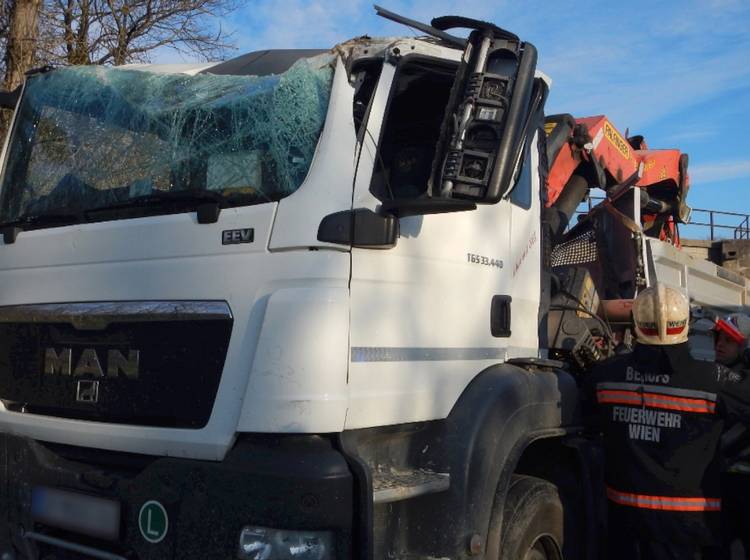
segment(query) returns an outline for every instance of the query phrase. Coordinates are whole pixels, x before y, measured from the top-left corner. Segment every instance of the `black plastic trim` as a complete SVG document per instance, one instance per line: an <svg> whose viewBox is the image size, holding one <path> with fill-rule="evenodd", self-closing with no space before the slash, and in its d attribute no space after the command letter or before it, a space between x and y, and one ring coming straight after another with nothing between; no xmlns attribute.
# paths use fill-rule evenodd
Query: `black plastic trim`
<svg viewBox="0 0 750 560"><path fill-rule="evenodd" d="M541 124L543 117L543 110L547 95L549 90L545 82L541 79L535 79L533 85L531 97L527 111L527 115L522 127L520 134L521 139L516 145L512 160L513 164L511 172L516 175L510 175L509 183L503 196L508 196L516 186L523 164L522 158L525 153L528 153L527 147L531 142L537 131L538 125Z"/></svg>
<svg viewBox="0 0 750 560"><path fill-rule="evenodd" d="M523 51L516 76L515 86L501 143L497 151L493 169L487 188L485 201L489 203L495 203L500 201L509 187L510 180L514 171L514 165L517 159L517 151L523 142L522 131L525 122L524 113L528 110L534 78L537 59L537 49L530 43L524 43Z"/></svg>
<svg viewBox="0 0 750 560"><path fill-rule="evenodd" d="M360 560L374 560L374 511L372 473L365 460L360 457L357 450L356 432L344 432L337 435L338 445L348 463L353 475L354 487L353 491L352 544L353 551L359 551L352 556Z"/></svg>
<svg viewBox="0 0 750 560"><path fill-rule="evenodd" d="M460 199L434 198L419 198L417 199L401 199L387 200L382 203L381 209L385 212L390 213L400 218L411 216L457 212L475 210L477 206L475 202Z"/></svg>
<svg viewBox="0 0 750 560"><path fill-rule="evenodd" d="M22 228L14 226L10 226L3 229L3 240L6 245L15 243L16 240L19 233L20 233L24 230Z"/></svg>
<svg viewBox="0 0 750 560"><path fill-rule="evenodd" d="M22 88L23 87L19 86L11 91L6 91L0 92L0 108L12 110L16 107Z"/></svg>
<svg viewBox="0 0 750 560"><path fill-rule="evenodd" d="M510 358L506 363L526 369L544 368L553 369L567 369L567 366L564 362L557 360L542 358L526 357L524 358Z"/></svg>
<svg viewBox="0 0 750 560"><path fill-rule="evenodd" d="M546 186L549 173L549 166L547 140L544 128L540 126L538 134L537 148L539 157L538 169L534 171L538 173L540 187L538 195L538 199L540 206L540 231L541 245L539 265L540 269L540 300L538 312L538 330L539 348L545 350L549 348L548 331L547 326L551 295L551 253L552 249L551 214L547 208L547 191Z"/></svg>
<svg viewBox="0 0 750 560"><path fill-rule="evenodd" d="M490 328L492 336L498 338L506 338L511 336L511 319L512 315L511 310L512 297L508 295L494 295L491 302L490 321Z"/></svg>
<svg viewBox="0 0 750 560"><path fill-rule="evenodd" d="M197 220L199 224L209 224L217 222L221 211L221 208L218 202L211 202L213 203L202 204L196 208Z"/></svg>
<svg viewBox="0 0 750 560"><path fill-rule="evenodd" d="M431 23L434 28L444 31L455 28L473 29L490 32L497 38L517 42L520 40L518 36L511 32L501 28L491 23L461 16L442 16L433 19Z"/></svg>
<svg viewBox="0 0 750 560"><path fill-rule="evenodd" d="M399 234L399 222L393 215L381 215L369 209L359 208L360 209L341 211L325 216L319 225L317 237L318 241L337 244L348 245L359 248L388 249L396 245Z"/></svg>
<svg viewBox="0 0 750 560"><path fill-rule="evenodd" d="M427 34L440 39L450 44L459 48L463 48L466 44L466 40L449 34L440 29L400 15L385 9L377 5L374 5L377 15L390 20L421 31Z"/></svg>
<svg viewBox="0 0 750 560"><path fill-rule="evenodd" d="M107 423L189 429L202 429L210 419L222 375L233 324L231 312L226 302L100 302L11 306L0 308L0 397L6 408L14 412ZM81 398L81 390L94 392L92 398Z"/></svg>

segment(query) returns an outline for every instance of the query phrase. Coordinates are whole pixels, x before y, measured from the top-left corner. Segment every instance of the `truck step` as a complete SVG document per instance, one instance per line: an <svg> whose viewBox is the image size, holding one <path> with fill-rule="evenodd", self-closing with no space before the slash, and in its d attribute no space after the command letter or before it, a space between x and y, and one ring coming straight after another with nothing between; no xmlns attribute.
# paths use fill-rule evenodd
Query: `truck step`
<svg viewBox="0 0 750 560"><path fill-rule="evenodd" d="M450 475L446 473L438 473L424 469L400 470L389 469L373 471L373 503L386 503L404 500L421 495L446 491L450 485Z"/></svg>

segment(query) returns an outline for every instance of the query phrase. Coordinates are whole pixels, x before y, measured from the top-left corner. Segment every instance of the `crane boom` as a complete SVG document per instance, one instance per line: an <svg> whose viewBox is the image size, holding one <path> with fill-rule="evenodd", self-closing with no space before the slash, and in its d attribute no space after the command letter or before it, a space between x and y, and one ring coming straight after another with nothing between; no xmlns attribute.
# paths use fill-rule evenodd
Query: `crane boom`
<svg viewBox="0 0 750 560"><path fill-rule="evenodd" d="M575 118L567 114L548 116L544 124L548 145L547 156L551 166L547 183L547 206L561 211L563 229L588 190L593 187L600 187L610 194L619 186L632 186L641 188L641 225L649 236L679 243L675 224L688 222L690 210L685 201L689 188L689 176L687 172L688 156L675 149L650 150L642 136L628 137L620 133L606 116Z"/></svg>

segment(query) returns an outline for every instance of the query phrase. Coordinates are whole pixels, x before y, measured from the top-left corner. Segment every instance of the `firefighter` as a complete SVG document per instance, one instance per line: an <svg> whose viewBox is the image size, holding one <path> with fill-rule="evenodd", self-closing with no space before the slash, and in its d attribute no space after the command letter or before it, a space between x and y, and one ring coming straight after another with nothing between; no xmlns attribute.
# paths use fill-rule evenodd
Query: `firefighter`
<svg viewBox="0 0 750 560"><path fill-rule="evenodd" d="M678 289L658 284L641 292L634 302L633 315L637 340L632 353L614 357L595 368L587 382L589 397L599 410L599 425L604 436L606 494L608 499L608 559L689 560L716 557L721 539L721 510L719 441L726 419L750 420L750 395L742 391L742 385L728 381L729 369L717 364L695 360L689 353L688 340L689 301Z"/></svg>
<svg viewBox="0 0 750 560"><path fill-rule="evenodd" d="M746 376L748 368L748 337L750 337L750 317L740 313L735 313L717 320L714 328L716 361L740 373L743 378Z"/></svg>
<svg viewBox="0 0 750 560"><path fill-rule="evenodd" d="M725 538L723 557L730 558L732 545L737 546L736 541L742 543L745 558L750 558L750 510L747 503L750 498L750 432L740 422L729 428L722 438L721 446L726 462L726 471L722 477L722 513ZM717 320L714 329L716 358L717 362L731 368L737 383L750 384L750 371L748 345L750 334L750 317L739 312Z"/></svg>

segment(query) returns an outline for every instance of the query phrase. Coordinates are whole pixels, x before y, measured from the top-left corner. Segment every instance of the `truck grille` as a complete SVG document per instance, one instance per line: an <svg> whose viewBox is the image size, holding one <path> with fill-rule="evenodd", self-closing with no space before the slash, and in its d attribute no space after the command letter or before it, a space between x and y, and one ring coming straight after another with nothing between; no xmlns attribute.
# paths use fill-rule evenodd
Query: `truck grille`
<svg viewBox="0 0 750 560"><path fill-rule="evenodd" d="M19 412L112 423L198 429L206 425L210 416L224 365L233 322L229 306L224 302L113 302L33 305L0 307L0 399L8 409Z"/></svg>

